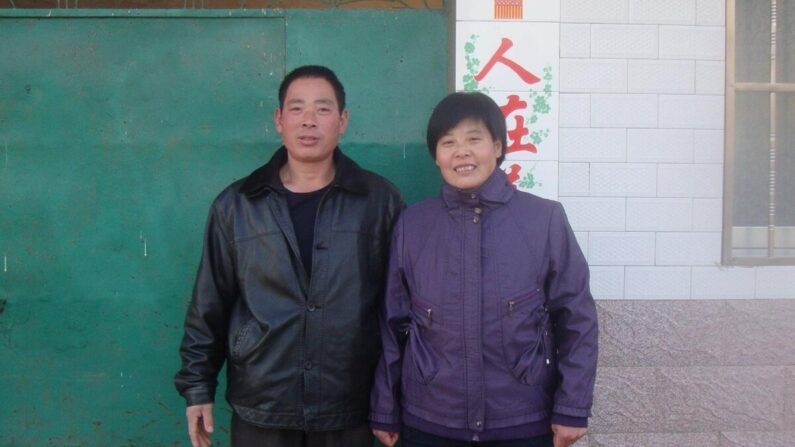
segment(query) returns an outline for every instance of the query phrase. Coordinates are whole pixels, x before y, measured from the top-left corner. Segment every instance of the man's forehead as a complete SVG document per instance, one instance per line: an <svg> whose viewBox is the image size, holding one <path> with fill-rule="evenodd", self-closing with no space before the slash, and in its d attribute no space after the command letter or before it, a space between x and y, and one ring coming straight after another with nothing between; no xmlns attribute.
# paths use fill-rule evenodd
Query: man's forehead
<svg viewBox="0 0 795 447"><path fill-rule="evenodd" d="M312 102L316 103L323 104L335 105L337 103L333 97L330 98L322 97L313 100ZM299 97L291 97L293 98L288 97L285 101L287 103L303 103L307 102L305 98Z"/></svg>

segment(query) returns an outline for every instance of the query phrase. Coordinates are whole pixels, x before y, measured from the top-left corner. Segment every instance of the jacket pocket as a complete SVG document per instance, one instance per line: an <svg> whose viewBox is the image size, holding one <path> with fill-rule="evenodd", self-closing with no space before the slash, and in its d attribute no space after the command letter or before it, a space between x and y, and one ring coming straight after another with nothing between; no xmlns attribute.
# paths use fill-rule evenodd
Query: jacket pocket
<svg viewBox="0 0 795 447"><path fill-rule="evenodd" d="M430 338L430 333L434 324L434 306L421 300L412 298L411 309L411 322L409 328L408 338L405 350L406 354L413 366L413 372L419 382L426 384L430 383L435 377L439 369L438 362L438 358L434 351Z"/></svg>
<svg viewBox="0 0 795 447"><path fill-rule="evenodd" d="M548 371L552 366L550 358L552 354L551 343L550 324L548 311L539 298L541 294L541 290L537 288L501 301L500 315L503 353L508 366L515 378L525 384L538 384L545 381Z"/></svg>
<svg viewBox="0 0 795 447"><path fill-rule="evenodd" d="M267 337L269 331L261 325L257 319L252 318L235 332L230 342L230 359L234 362L240 362L244 360L262 345Z"/></svg>

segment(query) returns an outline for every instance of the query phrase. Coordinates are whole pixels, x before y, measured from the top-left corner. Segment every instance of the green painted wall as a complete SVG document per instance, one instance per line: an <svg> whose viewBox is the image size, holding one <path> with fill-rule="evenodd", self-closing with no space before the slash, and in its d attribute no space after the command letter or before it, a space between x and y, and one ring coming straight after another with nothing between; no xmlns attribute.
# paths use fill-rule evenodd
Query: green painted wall
<svg viewBox="0 0 795 447"><path fill-rule="evenodd" d="M184 403L174 390L171 378L179 366L178 351L184 313L200 252L201 234L210 200L228 183L249 173L268 158L280 141L271 120L279 82L285 71L308 62L334 67L347 89L351 124L341 146L364 166L388 176L412 202L437 193L439 176L424 147L424 126L433 106L447 91L447 19L442 11L293 10L289 11L51 11L6 11L0 18L0 434L0 446L159 446L188 445L184 420ZM217 408L216 445L228 445L228 407Z"/></svg>

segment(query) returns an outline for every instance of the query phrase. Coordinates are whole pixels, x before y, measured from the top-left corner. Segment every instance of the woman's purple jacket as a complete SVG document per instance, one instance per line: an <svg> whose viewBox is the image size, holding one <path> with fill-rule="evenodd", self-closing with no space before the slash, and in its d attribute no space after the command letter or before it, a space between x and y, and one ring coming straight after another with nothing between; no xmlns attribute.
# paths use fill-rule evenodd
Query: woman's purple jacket
<svg viewBox="0 0 795 447"><path fill-rule="evenodd" d="M426 200L405 210L394 228L385 300L380 316L383 354L377 368L371 399L371 426L396 432L402 424L440 436L474 440L520 438L549 432L549 422L584 426L592 405L597 359L597 314L589 286L589 269L560 203L515 190L501 170L497 168L478 192L464 193L444 183L441 197Z"/></svg>

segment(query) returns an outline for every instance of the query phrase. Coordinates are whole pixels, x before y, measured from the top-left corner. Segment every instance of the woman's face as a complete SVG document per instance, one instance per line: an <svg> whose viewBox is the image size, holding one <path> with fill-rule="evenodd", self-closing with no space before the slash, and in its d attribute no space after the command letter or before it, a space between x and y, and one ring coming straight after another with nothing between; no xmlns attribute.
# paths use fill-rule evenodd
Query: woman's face
<svg viewBox="0 0 795 447"><path fill-rule="evenodd" d="M480 120L466 119L441 136L437 143L435 161L440 170L443 179L452 186L461 190L471 190L476 189L483 185L497 166L497 159L502 155L502 146L500 140L494 140L487 127Z"/></svg>

